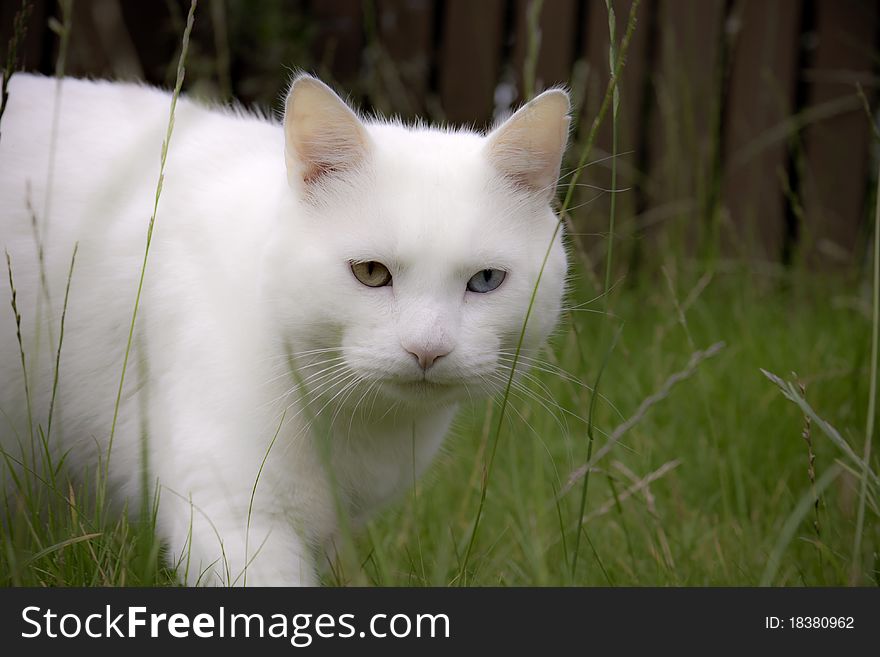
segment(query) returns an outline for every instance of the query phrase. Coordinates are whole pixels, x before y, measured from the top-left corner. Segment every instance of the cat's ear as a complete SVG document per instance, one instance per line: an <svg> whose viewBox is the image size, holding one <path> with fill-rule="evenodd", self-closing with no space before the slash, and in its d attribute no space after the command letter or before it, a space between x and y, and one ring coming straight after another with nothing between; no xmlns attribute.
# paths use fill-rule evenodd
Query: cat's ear
<svg viewBox="0 0 880 657"><path fill-rule="evenodd" d="M326 85L310 75L300 74L293 82L286 98L284 118L285 152L288 176L291 181L298 179L309 185L328 177L356 168L366 156L369 146L369 137L364 126L347 104Z"/></svg>
<svg viewBox="0 0 880 657"><path fill-rule="evenodd" d="M516 186L532 193L550 196L554 193L562 158L568 139L570 103L568 93L559 89L553 89L544 92L523 106L506 121L488 135L486 145L488 158L497 171Z"/></svg>

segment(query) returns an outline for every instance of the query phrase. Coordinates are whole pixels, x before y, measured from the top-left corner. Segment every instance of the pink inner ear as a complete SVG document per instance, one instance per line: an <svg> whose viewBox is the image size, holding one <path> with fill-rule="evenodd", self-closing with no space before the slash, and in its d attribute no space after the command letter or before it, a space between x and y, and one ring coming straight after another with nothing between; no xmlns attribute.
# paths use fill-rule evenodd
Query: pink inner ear
<svg viewBox="0 0 880 657"><path fill-rule="evenodd" d="M341 158L337 159L311 159L303 164L302 181L307 184L315 184L326 178L337 176L356 169L361 161L359 157L352 156L352 159L345 160Z"/></svg>
<svg viewBox="0 0 880 657"><path fill-rule="evenodd" d="M553 165L554 155L535 149L531 150L518 147L506 148L495 156L495 166L505 179L515 187L529 192L544 191L548 185L552 185L554 181L548 179L549 173Z"/></svg>
<svg viewBox="0 0 880 657"><path fill-rule="evenodd" d="M533 192L538 189L538 185L535 184L533 176L528 172L513 172L505 175L505 179L517 189L528 192Z"/></svg>
<svg viewBox="0 0 880 657"><path fill-rule="evenodd" d="M305 184L314 184L325 178L340 174L355 169L362 161L365 156L365 148L362 137L358 132L353 131L349 134L335 134L331 132L317 133L308 140L298 139L296 149L299 155L297 159L302 167L301 177Z"/></svg>
<svg viewBox="0 0 880 657"><path fill-rule="evenodd" d="M313 184L322 178L334 172L333 166L322 164L313 163L303 172L302 177L303 181L307 184Z"/></svg>

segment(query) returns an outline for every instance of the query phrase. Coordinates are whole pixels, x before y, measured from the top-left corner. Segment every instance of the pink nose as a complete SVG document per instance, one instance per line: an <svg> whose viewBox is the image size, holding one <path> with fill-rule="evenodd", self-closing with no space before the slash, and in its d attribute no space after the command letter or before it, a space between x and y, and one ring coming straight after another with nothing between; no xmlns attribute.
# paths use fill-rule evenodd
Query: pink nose
<svg viewBox="0 0 880 657"><path fill-rule="evenodd" d="M423 348L418 348L410 346L404 348L416 358L420 366L423 370L427 370L440 358L450 353L451 349L440 346L435 346Z"/></svg>

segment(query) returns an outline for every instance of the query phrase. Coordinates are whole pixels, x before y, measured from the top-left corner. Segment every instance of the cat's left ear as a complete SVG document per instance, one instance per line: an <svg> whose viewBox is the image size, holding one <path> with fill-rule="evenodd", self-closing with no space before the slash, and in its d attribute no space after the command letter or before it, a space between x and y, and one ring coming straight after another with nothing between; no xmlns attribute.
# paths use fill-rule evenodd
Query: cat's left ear
<svg viewBox="0 0 880 657"><path fill-rule="evenodd" d="M530 192L550 197L554 193L564 151L568 140L570 103L568 93L559 89L553 89L544 92L523 106L506 121L488 135L486 147L488 157L495 169L516 186Z"/></svg>
<svg viewBox="0 0 880 657"><path fill-rule="evenodd" d="M348 105L325 84L310 75L302 74L293 81L286 100L284 118L285 154L289 181L294 182L298 178L308 186L324 179L353 169L360 165L368 153L369 137L364 126Z"/></svg>

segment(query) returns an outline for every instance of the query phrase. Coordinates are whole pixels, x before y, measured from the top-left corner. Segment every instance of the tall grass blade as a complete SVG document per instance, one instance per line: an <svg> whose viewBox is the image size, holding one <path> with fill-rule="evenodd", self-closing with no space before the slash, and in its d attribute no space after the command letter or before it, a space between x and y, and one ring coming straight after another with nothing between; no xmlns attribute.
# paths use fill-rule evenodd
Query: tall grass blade
<svg viewBox="0 0 880 657"><path fill-rule="evenodd" d="M74 246L70 264L64 298L60 323L60 330L53 377L53 383L50 402L46 434L47 442L51 435L52 423L57 391L60 368L61 351L63 343L65 323L68 306L70 288L78 247L78 241Z"/></svg>
<svg viewBox="0 0 880 657"><path fill-rule="evenodd" d="M29 437L32 451L34 443L33 416L30 389L28 378L25 352L21 330L21 323L22 319L17 304L17 293L13 277L13 270L11 257L8 251L5 251L9 283L11 294L11 305L16 325L16 334L23 377L23 381L25 390ZM32 459L35 460L35 454L32 452Z"/></svg>
<svg viewBox="0 0 880 657"><path fill-rule="evenodd" d="M761 368L762 373L770 380L779 387L785 397L800 407L801 411L810 417L815 425L819 427L822 431L844 454L859 469L863 470L866 481L873 487L880 486L880 478L869 466L852 448L842 436L836 428L819 416L809 403L803 398L797 385L781 378Z"/></svg>
<svg viewBox="0 0 880 657"><path fill-rule="evenodd" d="M587 427L588 443L586 461L591 462L594 444L594 425L593 421L595 404L597 398L602 375L624 327L622 323L618 328L609 347L606 351L595 381L593 387L588 414L588 423ZM571 570L571 577L575 576L579 551L581 530L585 512L590 474L588 470L584 475L578 514L577 530L573 552Z"/></svg>
<svg viewBox="0 0 880 657"><path fill-rule="evenodd" d="M487 489L509 398L529 319L531 315L539 286L555 241L565 220L566 214L570 206L580 173L585 166L599 127L606 113L619 78L636 22L635 15L641 0L634 0L629 13L627 29L620 46L619 56L610 79L601 105L592 125L580 159L576 168L570 179L566 195L558 214L559 218L549 241L524 317L512 364L500 405L498 420L493 438L492 445L482 481L479 503L462 563L462 569L459 578L462 583L466 581L466 571L477 535L485 502Z"/></svg>
<svg viewBox="0 0 880 657"><path fill-rule="evenodd" d="M617 189L617 160L620 94L620 85L615 85L612 104L612 136L611 169L611 192L609 214L609 227L607 239L608 243L607 249L604 288L605 296L605 311L609 311L610 297L608 293L611 286L613 251L615 232L615 224ZM606 0L606 8L608 15L609 37L609 74L614 76L617 59L616 28L616 19L611 0Z"/></svg>
<svg viewBox="0 0 880 657"><path fill-rule="evenodd" d="M192 0L182 39L181 53L178 62L176 83L173 91L165 139L162 145L159 174L157 183L153 209L148 226L145 249L123 360L123 364L114 409L105 461L105 480L109 466L129 357L131 349L145 276L156 217L164 179L164 173L168 152L173 134L175 110L185 76L185 62L194 21L194 14L199 0Z"/></svg>
<svg viewBox="0 0 880 657"><path fill-rule="evenodd" d="M540 18L544 0L530 0L526 12L526 32L527 36L526 53L523 65L523 97L526 101L531 100L535 93L536 71L541 42Z"/></svg>
<svg viewBox="0 0 880 657"><path fill-rule="evenodd" d="M769 556L766 567L760 580L760 586L769 586L775 577L781 562L783 553L791 541L799 525L810 512L813 506L814 496L820 494L840 475L842 469L835 464L823 473L816 483L814 491L812 486L803 494L797 504L784 523L774 547Z"/></svg>
<svg viewBox="0 0 880 657"><path fill-rule="evenodd" d="M564 495L595 466L595 464L611 451L624 434L644 418L650 408L668 396L677 384L693 376L702 362L717 355L725 346L724 342L719 342L702 351L697 351L692 354L686 367L668 377L661 387L642 401L634 414L615 428L610 435L607 441L591 460L573 471L569 476L567 483L563 487L560 494Z"/></svg>
<svg viewBox="0 0 880 657"><path fill-rule="evenodd" d="M878 171L873 237L872 322L871 352L869 393L863 454L863 472L861 478L850 578L850 584L857 585L861 577L862 544L864 525L866 496L867 496L876 408L878 357L878 348L880 325L880 173ZM876 134L876 127L871 119L872 124Z"/></svg>

